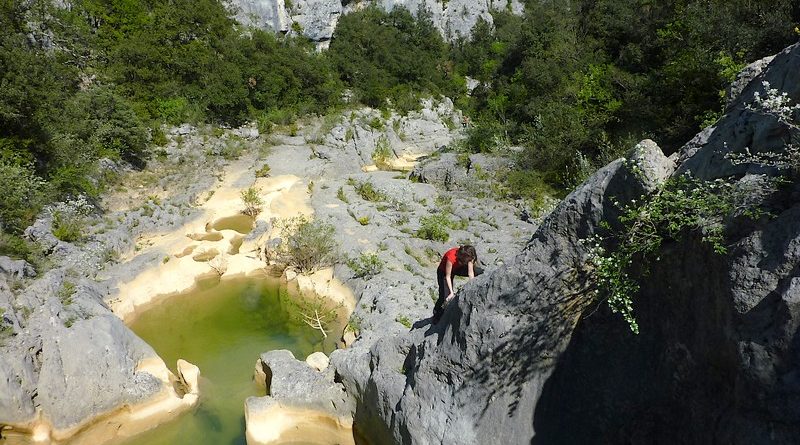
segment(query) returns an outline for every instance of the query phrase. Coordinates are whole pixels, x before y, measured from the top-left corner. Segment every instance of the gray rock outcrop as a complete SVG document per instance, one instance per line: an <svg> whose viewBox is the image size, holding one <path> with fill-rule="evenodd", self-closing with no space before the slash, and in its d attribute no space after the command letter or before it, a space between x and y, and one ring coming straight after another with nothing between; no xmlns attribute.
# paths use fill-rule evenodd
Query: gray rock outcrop
<svg viewBox="0 0 800 445"><path fill-rule="evenodd" d="M620 320L604 310L582 320L543 393L534 422L540 444L601 442L608 443L681 443L792 444L800 441L800 415L797 410L800 387L797 342L800 325L800 194L795 167L784 179L784 186L775 193L757 197L773 216L758 219L734 218L724 221L728 254L715 254L697 234L662 247L657 265L643 283L635 308L642 330L638 337L630 334ZM749 147L753 153L771 152L770 160L791 158L797 130L790 115L779 119L774 110L758 109L753 102L755 92L763 95L765 81L780 94L787 93L788 108L800 101L800 45L793 45L774 57L743 89L723 119L691 141L679 152L682 163L676 174L690 173L703 179L733 178L737 187L751 187L757 177L747 173L777 174L777 166L763 165L755 157L737 166L723 156Z"/></svg>
<svg viewBox="0 0 800 445"><path fill-rule="evenodd" d="M363 0L350 1L346 0L295 0L291 2L284 0L232 0L231 3L237 20L242 24L281 33L295 31L318 43L319 48L326 48L333 35L339 16L367 7L370 2ZM388 11L398 7L404 7L414 14L425 11L430 15L434 25L445 38L453 40L462 37L468 37L480 19L492 25L493 19L490 11L500 10L521 14L523 10L522 2L517 0L381 0L375 4Z"/></svg>
<svg viewBox="0 0 800 445"><path fill-rule="evenodd" d="M542 387L555 366L556 359L567 346L574 325L595 297L587 282L587 250L581 240L590 237L601 220L614 220L617 210L613 201L626 202L648 192L671 171L671 163L654 144L645 143L639 146L634 157L643 168L644 174L632 172L630 163L619 160L602 169L562 202L542 224L521 254L505 265L466 284L437 326L411 331L410 335L380 338L367 352L357 347L332 353L331 360L350 394L357 394L356 422L368 437L392 437L395 443L443 444L484 443L522 443L534 436L533 415Z"/></svg>

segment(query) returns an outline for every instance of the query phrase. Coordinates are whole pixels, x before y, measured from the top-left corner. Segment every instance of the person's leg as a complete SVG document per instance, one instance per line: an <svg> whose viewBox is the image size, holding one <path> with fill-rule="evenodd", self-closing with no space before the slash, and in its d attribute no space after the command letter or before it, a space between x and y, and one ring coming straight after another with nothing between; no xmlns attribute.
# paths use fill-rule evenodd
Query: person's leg
<svg viewBox="0 0 800 445"><path fill-rule="evenodd" d="M443 312L443 307L447 297L448 293L447 285L445 279L445 275L443 271L437 269L437 280L438 286L439 296L435 304L433 312L433 323L437 323L441 316Z"/></svg>

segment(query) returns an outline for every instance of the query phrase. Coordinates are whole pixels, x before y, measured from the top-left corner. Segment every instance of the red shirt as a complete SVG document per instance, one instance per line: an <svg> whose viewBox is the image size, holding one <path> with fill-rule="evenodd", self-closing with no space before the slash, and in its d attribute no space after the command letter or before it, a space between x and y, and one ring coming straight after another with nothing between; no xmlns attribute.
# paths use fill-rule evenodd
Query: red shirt
<svg viewBox="0 0 800 445"><path fill-rule="evenodd" d="M457 261L457 252L459 248L457 247L449 250L444 254L440 263L438 269L443 271L446 270L446 264L448 261L453 264L453 269L456 269L462 265Z"/></svg>

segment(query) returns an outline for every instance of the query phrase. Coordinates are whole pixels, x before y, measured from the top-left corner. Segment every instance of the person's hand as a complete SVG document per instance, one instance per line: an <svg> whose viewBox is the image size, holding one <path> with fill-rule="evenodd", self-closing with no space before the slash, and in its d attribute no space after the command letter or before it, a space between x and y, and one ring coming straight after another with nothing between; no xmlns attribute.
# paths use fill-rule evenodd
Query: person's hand
<svg viewBox="0 0 800 445"><path fill-rule="evenodd" d="M451 292L446 298L446 303L449 303L454 297L454 293Z"/></svg>

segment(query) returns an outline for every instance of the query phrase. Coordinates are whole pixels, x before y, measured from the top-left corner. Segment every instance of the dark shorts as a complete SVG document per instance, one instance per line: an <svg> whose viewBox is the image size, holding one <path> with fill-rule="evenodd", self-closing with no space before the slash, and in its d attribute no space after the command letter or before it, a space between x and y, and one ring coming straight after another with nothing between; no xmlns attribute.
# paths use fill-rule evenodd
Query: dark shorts
<svg viewBox="0 0 800 445"><path fill-rule="evenodd" d="M433 319L434 323L438 321L442 314L447 295L449 293L445 277L445 272L441 269L437 269L437 280L439 291L439 295L434 307L433 314ZM468 269L466 265L452 270L452 275L457 276L468 277ZM475 276L481 275L484 271L483 269L477 266L473 266Z"/></svg>

